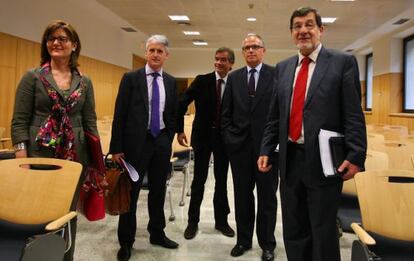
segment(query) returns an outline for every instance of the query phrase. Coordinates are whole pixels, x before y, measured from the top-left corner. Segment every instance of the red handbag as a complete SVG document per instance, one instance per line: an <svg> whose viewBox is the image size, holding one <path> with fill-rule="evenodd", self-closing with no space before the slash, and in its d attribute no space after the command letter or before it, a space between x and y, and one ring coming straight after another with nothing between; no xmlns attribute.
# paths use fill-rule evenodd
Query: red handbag
<svg viewBox="0 0 414 261"><path fill-rule="evenodd" d="M89 221L96 221L105 218L105 212L104 191L101 186L101 182L99 179L97 171L95 169L89 168L87 173L87 177L80 190L80 198L78 204L78 211L84 215Z"/></svg>

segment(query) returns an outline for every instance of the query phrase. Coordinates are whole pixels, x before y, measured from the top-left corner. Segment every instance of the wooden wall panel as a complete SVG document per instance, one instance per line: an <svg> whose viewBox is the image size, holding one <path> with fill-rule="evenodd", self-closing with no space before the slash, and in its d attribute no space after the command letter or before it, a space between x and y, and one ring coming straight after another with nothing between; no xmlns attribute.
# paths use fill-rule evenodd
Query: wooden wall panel
<svg viewBox="0 0 414 261"><path fill-rule="evenodd" d="M11 67L0 66L0 126L6 128L4 136L6 137L10 137L10 132L11 116L13 111L15 91L15 77L16 71L15 73L15 68Z"/></svg>
<svg viewBox="0 0 414 261"><path fill-rule="evenodd" d="M0 32L0 66L5 67L15 67L16 65L16 58L17 44L17 40L16 38Z"/></svg>
<svg viewBox="0 0 414 261"><path fill-rule="evenodd" d="M103 62L87 57L82 57L79 60L81 70L84 74L89 76L93 82L95 94L96 106L96 110L98 118L109 115L113 115L115 101L118 90L119 83L121 79L123 74L128 71L128 69Z"/></svg>
<svg viewBox="0 0 414 261"><path fill-rule="evenodd" d="M0 32L0 126L6 127L6 136L10 136L10 127L14 104L16 87L24 73L29 69L39 66L40 60L40 44L38 43L16 37L6 34ZM114 65L84 56L80 56L79 60L81 72L90 77L94 85L96 104L96 109L98 118L108 115L113 115L115 99L118 91L119 83L123 74L130 69Z"/></svg>
<svg viewBox="0 0 414 261"><path fill-rule="evenodd" d="M372 124L384 124L403 125L408 127L410 131L414 129L414 114L402 114L402 81L402 73L389 73L381 75L374 76L373 83L373 95L372 114L366 113L365 116L367 123Z"/></svg>
<svg viewBox="0 0 414 261"><path fill-rule="evenodd" d="M10 137L10 129L11 115L13 108L14 103L11 97L14 97L15 88L16 84L15 80L16 70L16 61L17 45L18 39L6 34L0 33L0 126L6 128L4 136L6 137Z"/></svg>
<svg viewBox="0 0 414 261"><path fill-rule="evenodd" d="M133 70L134 70L144 67L146 63L146 59L136 55L133 55Z"/></svg>

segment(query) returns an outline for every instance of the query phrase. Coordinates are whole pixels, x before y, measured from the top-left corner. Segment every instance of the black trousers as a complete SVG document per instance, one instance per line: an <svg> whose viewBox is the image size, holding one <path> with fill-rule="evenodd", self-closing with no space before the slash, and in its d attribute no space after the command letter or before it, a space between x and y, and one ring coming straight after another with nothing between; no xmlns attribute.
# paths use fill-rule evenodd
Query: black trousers
<svg viewBox="0 0 414 261"><path fill-rule="evenodd" d="M342 188L342 182L341 178L327 178L321 181L319 175L324 175L321 173L310 173L306 167L306 154L303 145L296 145L289 142L287 154L287 171L285 180L281 180L281 184L280 188L283 224L283 234L286 251L289 261L335 261L340 260L339 242L337 234L336 220L338 205Z"/></svg>
<svg viewBox="0 0 414 261"><path fill-rule="evenodd" d="M256 185L257 191L257 217L256 231L259 244L263 250L273 250L276 246L276 241L274 233L275 229L276 221L277 201L276 194L278 183L277 170L277 166L273 166L270 172L264 173L258 171L257 166L258 153L254 153L253 141L246 141L238 151L233 152L229 155L231 165L234 188L235 211L237 227L237 243L247 247L252 247L252 239L255 221L255 200L253 192Z"/></svg>
<svg viewBox="0 0 414 261"><path fill-rule="evenodd" d="M162 131L158 137L154 138L148 133L139 166L136 166L140 177L138 182L132 182L130 211L119 216L118 231L118 240L121 246L132 247L135 240L137 217L136 219L137 201L145 171L148 176L148 186L149 190L148 199L149 222L147 228L151 238L158 239L164 237L165 220L164 207L166 188L166 181L170 168L171 146L171 141L166 131Z"/></svg>
<svg viewBox="0 0 414 261"><path fill-rule="evenodd" d="M211 153L213 153L214 159L214 169L215 185L213 201L214 209L214 216L216 225L222 225L227 224L227 217L230 212L227 194L227 177L229 162L227 155L225 152L219 129L214 129L210 139L204 145L194 149L194 176L191 187L191 196L188 214L188 223L197 224L200 219L200 206L202 202L204 193L204 186L207 178Z"/></svg>

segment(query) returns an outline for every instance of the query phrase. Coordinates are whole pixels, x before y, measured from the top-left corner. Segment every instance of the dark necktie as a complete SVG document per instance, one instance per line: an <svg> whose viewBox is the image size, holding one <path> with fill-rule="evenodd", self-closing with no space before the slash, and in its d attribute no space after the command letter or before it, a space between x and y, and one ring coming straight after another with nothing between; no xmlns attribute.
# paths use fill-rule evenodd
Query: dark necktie
<svg viewBox="0 0 414 261"><path fill-rule="evenodd" d="M255 95L255 79L254 75L256 71L256 68L255 70L254 68L249 71L250 75L248 83L248 93L250 97L254 97Z"/></svg>
<svg viewBox="0 0 414 261"><path fill-rule="evenodd" d="M215 117L214 122L215 127L220 127L220 122L221 116L220 118L221 110L221 97L222 83L224 83L224 81L223 79L219 79L217 80L216 91L216 113Z"/></svg>
<svg viewBox="0 0 414 261"><path fill-rule="evenodd" d="M290 114L289 131L289 135L292 141L296 142L301 135L303 115L303 110L305 98L306 88L308 77L308 71L310 60L308 57L303 57L302 64L296 80L293 97L291 110Z"/></svg>
<svg viewBox="0 0 414 261"><path fill-rule="evenodd" d="M157 137L159 135L160 131L160 94L159 87L157 82L157 78L159 74L155 72L150 74L153 76L152 90L151 109L150 130L151 133L153 137Z"/></svg>

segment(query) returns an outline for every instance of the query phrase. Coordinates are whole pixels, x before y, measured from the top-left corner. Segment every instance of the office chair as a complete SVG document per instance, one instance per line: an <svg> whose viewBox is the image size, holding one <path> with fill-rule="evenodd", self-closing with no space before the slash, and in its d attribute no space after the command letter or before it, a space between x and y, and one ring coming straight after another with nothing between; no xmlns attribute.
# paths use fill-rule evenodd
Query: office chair
<svg viewBox="0 0 414 261"><path fill-rule="evenodd" d="M65 160L46 158L21 158L0 161L0 189L1 193L0 202L0 260L15 261L19 260L26 261L49 261L62 260L65 252L69 250L71 245L70 226L69 221L76 216L76 212L71 212L70 208L77 186L82 169L82 164ZM28 164L33 169L21 168Z"/></svg>
<svg viewBox="0 0 414 261"><path fill-rule="evenodd" d="M353 241L351 261L383 260L402 261L414 260L414 228L413 224L414 216L414 171L389 169L391 170L384 170L368 171L359 173L355 176L355 180L362 217L362 227L356 223L352 223L352 228L360 239Z"/></svg>
<svg viewBox="0 0 414 261"><path fill-rule="evenodd" d="M179 206L183 206L185 205L184 198L186 189L187 191L187 196L190 196L190 192L189 190L190 184L189 177L191 170L192 166L191 162L193 158L193 154L192 147L185 147L180 145L177 140L177 135L175 135L172 144L173 158L175 158L175 161L173 165L173 170L176 171L181 171L184 175L181 197L179 204Z"/></svg>
<svg viewBox="0 0 414 261"><path fill-rule="evenodd" d="M351 179L344 182L342 191L341 200L339 207L337 216L339 233L340 235L344 232L353 232L350 224L354 222L359 223L361 222L361 216L354 179ZM368 150L365 165L366 170L381 170L388 169L388 155L383 152Z"/></svg>

